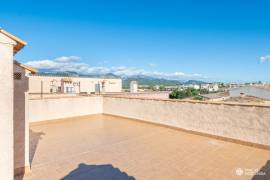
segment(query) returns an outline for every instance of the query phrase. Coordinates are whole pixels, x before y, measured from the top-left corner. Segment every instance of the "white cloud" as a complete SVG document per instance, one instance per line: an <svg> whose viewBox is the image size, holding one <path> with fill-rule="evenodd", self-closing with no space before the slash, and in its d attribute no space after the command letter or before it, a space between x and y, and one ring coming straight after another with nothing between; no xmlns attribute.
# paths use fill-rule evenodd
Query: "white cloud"
<svg viewBox="0 0 270 180"><path fill-rule="evenodd" d="M53 59L58 62L62 62L64 63L67 62L65 63L70 62L75 62L80 60L81 58L77 56L63 56Z"/></svg>
<svg viewBox="0 0 270 180"><path fill-rule="evenodd" d="M52 60L47 59L43 60L37 60L29 61L25 64L35 67L39 69L51 70L52 71L59 72L68 71L72 71L76 72L80 74L93 74L104 75L110 73L112 73L116 75L124 77L127 76L149 76L159 78L172 79L176 80L187 79L203 79L207 78L200 74L189 74L181 72L165 73L166 72L153 71L149 71L142 69L122 66L114 67L97 66L93 67L88 65L84 63L79 63L80 57L76 56L61 56L63 57L56 58Z"/></svg>
<svg viewBox="0 0 270 180"><path fill-rule="evenodd" d="M40 60L38 61L30 61L26 63L26 64L30 65L39 69L39 68L46 69L53 69L58 67L59 65L59 63L51 60Z"/></svg>
<svg viewBox="0 0 270 180"><path fill-rule="evenodd" d="M260 59L261 64L262 63L268 61L270 61L270 55L264 55L266 56L261 56Z"/></svg>

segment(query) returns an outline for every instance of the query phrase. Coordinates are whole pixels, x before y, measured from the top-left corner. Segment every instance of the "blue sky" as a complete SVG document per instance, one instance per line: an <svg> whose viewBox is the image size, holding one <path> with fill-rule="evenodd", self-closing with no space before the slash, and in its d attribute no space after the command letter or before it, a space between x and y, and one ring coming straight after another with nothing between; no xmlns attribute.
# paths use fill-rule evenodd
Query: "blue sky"
<svg viewBox="0 0 270 180"><path fill-rule="evenodd" d="M89 73L106 72L111 72L121 75L135 75L139 74L176 79L204 79L210 81L256 81L260 80L270 82L270 16L269 11L270 1L251 0L239 1L235 0L217 1L196 1L192 0L176 1L154 1L138 0L130 1L126 0L118 1L88 1L84 0L70 1L1 1L0 14L0 26L29 43L16 57L19 61L43 68L51 68L57 70L77 70Z"/></svg>

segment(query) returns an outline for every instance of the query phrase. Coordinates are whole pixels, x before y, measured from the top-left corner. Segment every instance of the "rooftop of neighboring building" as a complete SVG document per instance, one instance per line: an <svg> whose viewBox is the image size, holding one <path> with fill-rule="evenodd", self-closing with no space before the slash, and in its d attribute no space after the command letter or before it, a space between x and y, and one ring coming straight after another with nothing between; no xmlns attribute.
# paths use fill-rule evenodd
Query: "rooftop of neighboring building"
<svg viewBox="0 0 270 180"><path fill-rule="evenodd" d="M269 90L270 92L270 85L268 84L259 84L255 85L245 85L240 87L232 88L232 90L235 89L243 88L247 88L251 87L260 89Z"/></svg>
<svg viewBox="0 0 270 180"><path fill-rule="evenodd" d="M33 74L37 74L38 73L38 69L35 68L28 65L23 64L18 62L19 61L14 60L13 62L14 64L19 66L29 71Z"/></svg>
<svg viewBox="0 0 270 180"><path fill-rule="evenodd" d="M267 85L264 85L254 86L262 89L269 90L270 92L270 85L268 83Z"/></svg>
<svg viewBox="0 0 270 180"><path fill-rule="evenodd" d="M270 101L267 101L263 99L257 97L251 96L241 96L239 97L231 97L223 101L228 102L244 103L246 103L261 104L268 105Z"/></svg>
<svg viewBox="0 0 270 180"><path fill-rule="evenodd" d="M203 94L199 95L201 96L208 99L216 99L224 97L228 97L229 95L229 93L227 92L220 92L216 93Z"/></svg>

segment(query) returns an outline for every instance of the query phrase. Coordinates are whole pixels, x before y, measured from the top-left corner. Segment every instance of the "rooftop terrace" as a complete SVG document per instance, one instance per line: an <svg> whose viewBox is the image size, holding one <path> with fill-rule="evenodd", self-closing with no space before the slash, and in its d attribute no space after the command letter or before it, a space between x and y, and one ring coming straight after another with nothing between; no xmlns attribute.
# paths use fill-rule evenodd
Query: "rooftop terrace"
<svg viewBox="0 0 270 180"><path fill-rule="evenodd" d="M24 177L25 180L60 179L148 179L230 179L252 179L254 171L269 167L270 151L219 140L203 136L196 135L169 128L137 121L125 118L105 115L92 115L81 117L64 119L59 121L41 122L35 124L31 124L30 131L30 157L32 173ZM239 167L243 170L243 174L238 170L241 176L236 175L236 171ZM268 176L255 176L254 179L269 178L269 173Z"/></svg>

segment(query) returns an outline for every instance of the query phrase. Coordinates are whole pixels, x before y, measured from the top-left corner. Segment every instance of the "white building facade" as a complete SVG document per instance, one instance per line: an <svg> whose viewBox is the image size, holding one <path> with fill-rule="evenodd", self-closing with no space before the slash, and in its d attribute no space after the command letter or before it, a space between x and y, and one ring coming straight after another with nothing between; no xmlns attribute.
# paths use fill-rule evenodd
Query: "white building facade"
<svg viewBox="0 0 270 180"><path fill-rule="evenodd" d="M122 81L121 79L113 78L103 78L81 77L70 77L52 76L34 75L30 75L29 78L29 93L63 93L72 94L85 93L85 94L109 92L122 92Z"/></svg>
<svg viewBox="0 0 270 180"><path fill-rule="evenodd" d="M137 81L131 81L130 84L130 92L133 93L137 93L138 91L138 85Z"/></svg>
<svg viewBox="0 0 270 180"><path fill-rule="evenodd" d="M209 83L205 84L201 84L200 88L202 89L206 89L210 92L217 92L219 89L219 85L216 83Z"/></svg>

